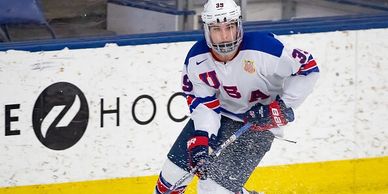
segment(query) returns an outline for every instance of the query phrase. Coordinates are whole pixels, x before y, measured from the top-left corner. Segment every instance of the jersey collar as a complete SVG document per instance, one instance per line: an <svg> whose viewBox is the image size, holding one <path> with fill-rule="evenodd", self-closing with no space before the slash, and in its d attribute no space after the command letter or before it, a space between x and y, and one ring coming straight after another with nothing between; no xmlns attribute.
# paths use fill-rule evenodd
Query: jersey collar
<svg viewBox="0 0 388 194"><path fill-rule="evenodd" d="M237 51L231 59L231 60L224 62L226 61L223 61L219 58L218 58L214 52L215 52L214 50L210 48L210 52L212 56L214 59L215 60L218 62L222 63L226 63L233 60L239 53L240 51L241 43L239 47L237 50Z"/></svg>

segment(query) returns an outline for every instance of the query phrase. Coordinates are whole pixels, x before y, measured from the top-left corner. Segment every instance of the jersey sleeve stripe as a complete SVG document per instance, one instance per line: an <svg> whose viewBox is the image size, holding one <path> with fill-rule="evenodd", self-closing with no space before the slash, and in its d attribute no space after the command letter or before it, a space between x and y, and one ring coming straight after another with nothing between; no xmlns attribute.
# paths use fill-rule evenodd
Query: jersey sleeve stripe
<svg viewBox="0 0 388 194"><path fill-rule="evenodd" d="M309 61L305 66L304 64L301 68L301 70L305 70L310 69L316 66L317 66L316 61L314 60Z"/></svg>
<svg viewBox="0 0 388 194"><path fill-rule="evenodd" d="M191 114L195 108L200 104L202 104L211 109L217 113L220 113L220 101L214 96L210 96L202 98L193 96L194 95L188 95L187 97L187 101L190 111Z"/></svg>
<svg viewBox="0 0 388 194"><path fill-rule="evenodd" d="M305 76L313 72L319 72L319 69L316 62L312 57L310 54L309 61L301 66L298 72L294 74L294 76L297 75L305 75Z"/></svg>
<svg viewBox="0 0 388 194"><path fill-rule="evenodd" d="M220 105L220 103L218 99L216 99L214 100L203 104L206 106L211 109L215 109L219 107Z"/></svg>
<svg viewBox="0 0 388 194"><path fill-rule="evenodd" d="M188 95L187 96L187 104L190 106L192 103L195 97L196 96Z"/></svg>

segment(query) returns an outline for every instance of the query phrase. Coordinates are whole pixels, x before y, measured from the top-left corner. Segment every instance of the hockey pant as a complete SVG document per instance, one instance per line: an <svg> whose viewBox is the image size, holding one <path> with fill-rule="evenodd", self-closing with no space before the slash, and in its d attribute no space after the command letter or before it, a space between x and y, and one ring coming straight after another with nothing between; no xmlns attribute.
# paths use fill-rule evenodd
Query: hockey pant
<svg viewBox="0 0 388 194"><path fill-rule="evenodd" d="M269 131L248 131L241 136L224 150L221 153L209 166L208 176L208 180L199 180L198 185L198 194L229 194L242 193L243 186L246 182L253 171L262 159L266 152L270 150L274 137L273 133ZM194 124L190 119L168 153L168 159L163 167L159 177L155 192L156 194L163 193L172 185L176 182L185 174L190 170L186 141L192 136L194 129ZM243 123L232 120L226 117L222 116L221 121L221 126L217 135L217 140L208 143L216 147L226 140L236 131L243 126ZM192 179L185 181L173 194L178 194L185 190L186 186Z"/></svg>

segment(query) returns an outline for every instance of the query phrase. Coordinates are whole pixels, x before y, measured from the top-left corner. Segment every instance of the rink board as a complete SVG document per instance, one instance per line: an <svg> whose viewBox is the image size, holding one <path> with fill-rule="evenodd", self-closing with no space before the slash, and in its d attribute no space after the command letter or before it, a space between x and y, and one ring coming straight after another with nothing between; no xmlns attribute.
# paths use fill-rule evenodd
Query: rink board
<svg viewBox="0 0 388 194"><path fill-rule="evenodd" d="M331 194L377 194L388 193L388 157L324 162L261 167L257 168L246 184L246 188L258 191L263 191L267 194L298 193ZM139 194L152 193L158 176L148 176L146 177L136 177L116 179L93 181L58 184L16 187L8 188L0 188L0 193L5 194L41 194L45 193L56 194L82 194L86 193L101 194L113 193L118 194ZM198 180L196 177L186 190L186 194L195 194L195 188Z"/></svg>
<svg viewBox="0 0 388 194"><path fill-rule="evenodd" d="M125 193L146 193L153 189L156 178L166 158L166 153L187 120L188 111L184 99L178 95L181 70L186 53L195 42L192 41L170 43L124 46L109 44L102 48L68 49L35 52L12 50L0 52L0 130L0 193ZM296 120L285 127L285 138L297 141L297 145L275 140L270 151L265 156L246 187L277 193L279 188L292 192L306 193L303 191L336 193L351 191L369 193L387 188L387 179L388 134L386 128L388 121L387 111L388 107L388 54L388 29L368 29L305 34L283 35L279 37L286 43L313 53L321 71L321 76L313 92L296 111ZM69 110L90 109L87 119L82 120L87 126L82 137L67 149L54 150L43 145L41 139L49 138L52 126L48 121L57 122L55 117L42 118L45 123L38 134L35 130L41 108L41 94L60 94L63 90L58 90L57 83L67 83L67 89L75 90L74 101Z"/></svg>

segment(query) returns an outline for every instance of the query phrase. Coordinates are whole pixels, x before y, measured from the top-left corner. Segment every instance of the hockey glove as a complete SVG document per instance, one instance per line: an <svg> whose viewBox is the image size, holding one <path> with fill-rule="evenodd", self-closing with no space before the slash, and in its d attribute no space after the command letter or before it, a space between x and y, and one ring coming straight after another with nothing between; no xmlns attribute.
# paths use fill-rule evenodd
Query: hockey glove
<svg viewBox="0 0 388 194"><path fill-rule="evenodd" d="M259 103L255 105L248 111L244 115L244 121L249 122L253 124L252 129L257 131L268 130L273 128L277 128L277 127L286 125L288 122L292 122L294 119L294 114L292 108L287 108L285 104L278 95L275 100L268 105L263 105Z"/></svg>
<svg viewBox="0 0 388 194"><path fill-rule="evenodd" d="M187 148L189 153L189 157L190 163L191 168L198 166L198 168L196 172L196 175L202 180L203 180L207 179L207 175L209 159L209 139L208 134L206 131L196 130L193 136L188 140L187 144Z"/></svg>

